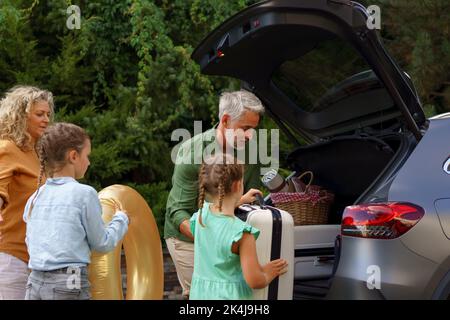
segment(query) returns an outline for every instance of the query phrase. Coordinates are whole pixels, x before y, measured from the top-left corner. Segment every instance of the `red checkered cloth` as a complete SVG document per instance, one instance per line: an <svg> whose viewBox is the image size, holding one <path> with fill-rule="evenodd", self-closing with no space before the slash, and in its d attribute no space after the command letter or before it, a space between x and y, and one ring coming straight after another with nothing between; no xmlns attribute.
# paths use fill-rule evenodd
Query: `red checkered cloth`
<svg viewBox="0 0 450 320"><path fill-rule="evenodd" d="M307 201L312 203L313 205L317 203L324 202L329 202L334 199L334 195L330 193L325 190L320 190L316 189L312 190L310 189L306 192L302 192L286 193L288 192L272 193L269 195L272 200L273 204L284 203L298 201Z"/></svg>

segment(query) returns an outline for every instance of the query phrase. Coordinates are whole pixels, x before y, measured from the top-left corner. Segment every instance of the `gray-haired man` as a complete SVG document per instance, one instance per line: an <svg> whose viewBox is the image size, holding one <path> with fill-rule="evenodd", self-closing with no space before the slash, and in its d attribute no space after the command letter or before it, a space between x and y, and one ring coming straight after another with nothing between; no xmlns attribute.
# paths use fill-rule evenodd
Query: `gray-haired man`
<svg viewBox="0 0 450 320"><path fill-rule="evenodd" d="M198 155L203 155L203 151L214 142L223 150L235 149L239 150L246 149L248 154L247 141L252 139L253 130L259 124L260 116L264 113L264 108L260 100L253 94L244 90L223 93L220 98L219 107L219 123L215 127L184 142L178 152L172 180L172 187L167 202L165 219L164 236L170 254L174 262L179 280L186 298L189 294L189 289L192 277L194 261L194 253L193 236L190 230L189 220L192 214L198 210L197 202L198 196L198 175L201 161L195 161ZM256 193L262 193L257 189L260 185L260 164L250 164L246 160L244 176L244 194L241 199L241 204L254 202Z"/></svg>

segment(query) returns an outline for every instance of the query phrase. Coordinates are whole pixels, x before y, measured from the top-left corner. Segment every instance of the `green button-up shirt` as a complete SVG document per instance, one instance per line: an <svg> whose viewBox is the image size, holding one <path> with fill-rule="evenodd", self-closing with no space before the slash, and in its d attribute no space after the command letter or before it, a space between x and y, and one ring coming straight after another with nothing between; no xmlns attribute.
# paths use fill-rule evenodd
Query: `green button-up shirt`
<svg viewBox="0 0 450 320"><path fill-rule="evenodd" d="M189 238L182 234L179 229L180 225L184 220L188 220L198 209L198 176L202 159L203 152L209 154L208 150L215 145L215 127L209 130L195 136L182 144L177 154L177 158L172 179L172 188L169 194L166 207L164 234L165 239L173 237L185 241L193 242ZM253 188L260 188L260 164L247 164L246 161L244 172L244 193ZM248 147L245 152L248 153Z"/></svg>

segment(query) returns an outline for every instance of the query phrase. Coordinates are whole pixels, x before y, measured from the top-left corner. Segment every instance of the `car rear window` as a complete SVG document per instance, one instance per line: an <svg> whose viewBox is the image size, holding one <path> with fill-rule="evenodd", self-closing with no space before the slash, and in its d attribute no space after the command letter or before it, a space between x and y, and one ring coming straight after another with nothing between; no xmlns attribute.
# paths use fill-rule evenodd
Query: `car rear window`
<svg viewBox="0 0 450 320"><path fill-rule="evenodd" d="M319 112L328 108L332 105L331 101L335 101L344 96L348 93L348 80L352 77L353 80L357 80L362 77L367 77L368 73L360 73L371 69L367 63L356 51L353 47L346 42L338 38L330 40L326 40L319 43L309 52L295 59L286 61L273 73L272 78L273 83L280 89L295 103L305 111L312 113ZM380 86L378 80L374 74L370 72L371 77L374 78L375 85ZM345 86L346 90L342 89Z"/></svg>

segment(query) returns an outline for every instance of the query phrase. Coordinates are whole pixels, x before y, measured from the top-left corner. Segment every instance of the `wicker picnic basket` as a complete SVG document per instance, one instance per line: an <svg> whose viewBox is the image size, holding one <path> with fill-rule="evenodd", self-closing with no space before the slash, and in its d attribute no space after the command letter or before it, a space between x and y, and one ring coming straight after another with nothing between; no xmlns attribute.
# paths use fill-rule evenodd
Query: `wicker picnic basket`
<svg viewBox="0 0 450 320"><path fill-rule="evenodd" d="M326 224L328 221L328 215L330 207L334 200L334 194L316 185L311 185L314 177L312 171L307 171L297 178L296 186L301 185L300 180L305 175L310 175L310 180L303 190L297 190L298 192L292 192L272 193L270 196L275 207L289 212L293 217L294 225L315 225Z"/></svg>

